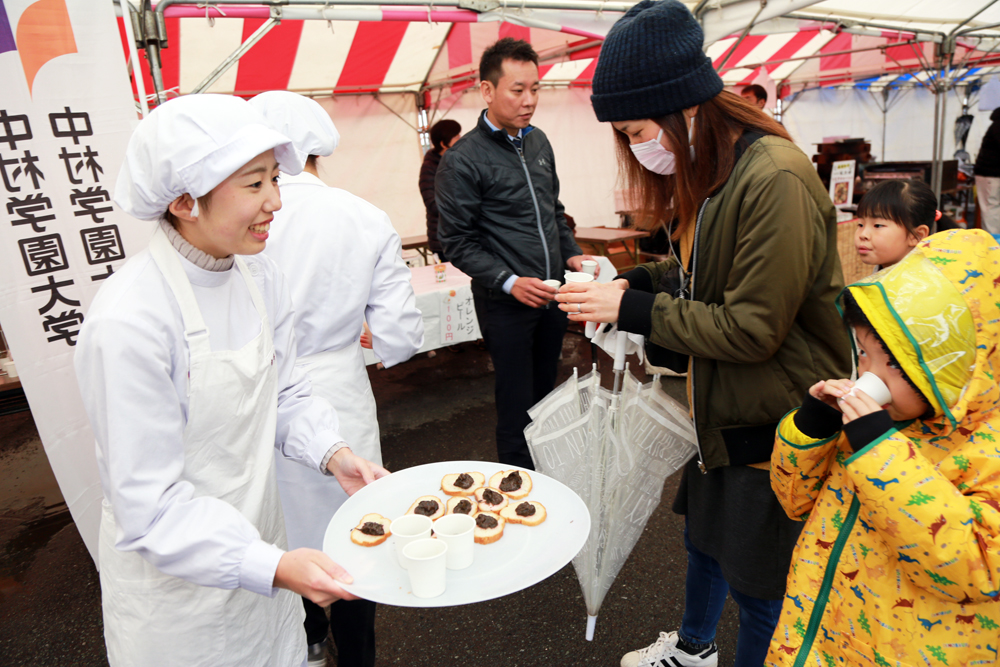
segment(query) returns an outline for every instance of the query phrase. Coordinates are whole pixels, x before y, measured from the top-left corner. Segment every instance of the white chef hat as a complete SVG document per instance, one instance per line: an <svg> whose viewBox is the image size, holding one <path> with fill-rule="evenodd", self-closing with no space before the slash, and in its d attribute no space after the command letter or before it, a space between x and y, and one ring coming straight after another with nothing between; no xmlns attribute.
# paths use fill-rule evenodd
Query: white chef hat
<svg viewBox="0 0 1000 667"><path fill-rule="evenodd" d="M277 131L289 137L296 149L308 155L325 156L332 154L338 145L340 136L327 111L313 99L287 91L270 91L258 95L251 99L250 103L263 114L270 126Z"/></svg>
<svg viewBox="0 0 1000 667"><path fill-rule="evenodd" d="M186 193L196 199L208 193L257 155L272 148L281 171L291 174L301 173L307 154L299 153L288 138L271 128L261 114L245 100L233 96L212 94L192 94L173 99L159 106L140 122L128 143L125 160L119 173L114 196L115 203L127 213L141 220L156 220L164 214L172 201Z"/></svg>

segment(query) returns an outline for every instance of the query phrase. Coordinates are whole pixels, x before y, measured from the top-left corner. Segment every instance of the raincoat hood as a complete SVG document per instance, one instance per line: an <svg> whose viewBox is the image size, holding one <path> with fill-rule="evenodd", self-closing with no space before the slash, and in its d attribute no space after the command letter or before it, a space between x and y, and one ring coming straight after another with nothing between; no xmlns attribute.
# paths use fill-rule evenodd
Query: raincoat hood
<svg viewBox="0 0 1000 667"><path fill-rule="evenodd" d="M1000 248L992 236L980 230L954 230L929 236L900 262L846 288L850 293L907 375L931 403L936 416L944 415L952 428L978 422L1000 402L1000 391L992 373L1000 364L997 354L997 340L1000 324Z"/></svg>

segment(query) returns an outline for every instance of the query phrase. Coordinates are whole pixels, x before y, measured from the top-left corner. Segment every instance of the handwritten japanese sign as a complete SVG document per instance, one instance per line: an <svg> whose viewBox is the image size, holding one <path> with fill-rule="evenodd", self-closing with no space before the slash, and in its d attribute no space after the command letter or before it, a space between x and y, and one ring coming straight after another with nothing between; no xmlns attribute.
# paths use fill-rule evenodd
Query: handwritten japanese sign
<svg viewBox="0 0 1000 667"><path fill-rule="evenodd" d="M101 499L93 441L73 371L72 356L88 308L102 283L148 243L152 225L131 219L112 205L114 185L131 131L138 122L113 5L110 0L3 0L0 4L0 304L0 320L47 455L81 534L95 558Z"/></svg>
<svg viewBox="0 0 1000 667"><path fill-rule="evenodd" d="M470 289L467 287L462 289L445 291L440 292L440 340L448 345L477 339L481 337L472 294Z"/></svg>

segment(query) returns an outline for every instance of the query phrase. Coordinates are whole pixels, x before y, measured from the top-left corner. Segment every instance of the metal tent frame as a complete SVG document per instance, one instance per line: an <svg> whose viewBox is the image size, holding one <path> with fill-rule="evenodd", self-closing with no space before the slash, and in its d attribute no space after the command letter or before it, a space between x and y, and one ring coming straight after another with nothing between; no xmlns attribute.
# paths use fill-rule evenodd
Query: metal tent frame
<svg viewBox="0 0 1000 667"><path fill-rule="evenodd" d="M882 22L835 16L822 10L822 0L700 0L691 10L704 27L707 45L729 35L739 36L720 63L721 73L735 68L725 65L744 37L798 31L804 21L816 29L831 31L834 37L842 33L863 36L884 37L887 30L899 34L901 41L879 46L823 53L821 47L813 55L765 61L751 67L799 61L804 63L817 58L910 46L917 56L919 65L892 71L901 75L914 74L913 83L925 86L935 94L932 188L940 201L942 167L946 128L947 94L960 85L979 87L969 79L971 68L1000 64L1000 23L970 26L976 18L1000 0L989 0L947 33ZM544 55L547 60L567 57L574 50L596 47L604 37L562 26L531 16L532 10L551 10L594 13L625 12L636 3L632 0L513 0L509 6L507 0L337 0L334 8L329 0L212 0L207 3L188 0L161 0L154 7L150 0L143 0L137 9L130 0L115 0L123 14L126 7L130 18L124 22L131 44L146 51L157 104L166 100L159 53L169 45L165 19L168 10L175 16L255 17L268 19L191 92L205 91L281 20L383 21L382 7L422 8L410 20L453 22L477 22L483 15L526 27L560 31L593 38L587 42ZM424 144L428 121L423 92L473 77L473 73L429 84L429 69L418 92L418 131ZM934 43L933 59L925 58L917 45ZM979 58L971 58L973 51L985 43L991 47ZM961 62L954 62L959 44L967 51ZM778 89L790 81L797 68L778 81ZM785 113L794 98L782 106Z"/></svg>

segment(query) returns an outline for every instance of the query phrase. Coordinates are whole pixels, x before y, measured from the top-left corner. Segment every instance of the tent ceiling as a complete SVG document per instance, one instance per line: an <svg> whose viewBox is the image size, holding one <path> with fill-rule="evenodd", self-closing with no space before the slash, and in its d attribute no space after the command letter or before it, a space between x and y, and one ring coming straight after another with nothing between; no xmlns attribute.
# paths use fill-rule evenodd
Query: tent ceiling
<svg viewBox="0 0 1000 667"><path fill-rule="evenodd" d="M349 0L354 4L283 6L283 19L207 90L248 95L271 89L287 89L310 94L343 94L365 92L421 92L430 88L432 100L439 100L474 85L479 56L489 43L506 36L528 39L542 56L542 82L553 85L590 85L602 38L621 13L521 8L484 0L440 0L433 4L413 6L368 4L365 0ZM757 0L685 2L705 25L706 50L729 85L748 84L763 73L792 90L818 86L860 85L866 87L917 83L927 79L923 69L932 64L942 36L960 30L952 66L959 68L955 78L976 79L1000 64L1000 3L986 0L771 0L764 6ZM270 10L265 4L209 5L191 3L170 5L165 12L169 46L161 51L164 87L174 94L190 93L268 19ZM296 20L293 16L318 16L321 11L339 20ZM141 59L146 91L153 92L146 61ZM571 7L573 0L552 0L549 5ZM466 8L474 6L493 10L479 12ZM579 7L596 5L580 0ZM756 16L752 29L742 34ZM123 46L129 48L122 30Z"/></svg>

